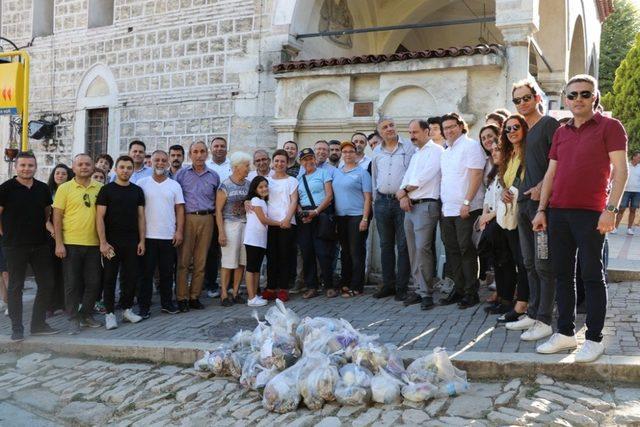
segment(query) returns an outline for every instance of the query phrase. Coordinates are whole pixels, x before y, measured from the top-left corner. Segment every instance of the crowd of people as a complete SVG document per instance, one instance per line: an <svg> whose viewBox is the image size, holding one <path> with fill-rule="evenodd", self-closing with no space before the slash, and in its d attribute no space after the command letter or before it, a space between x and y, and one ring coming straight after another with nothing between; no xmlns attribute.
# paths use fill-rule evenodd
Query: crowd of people
<svg viewBox="0 0 640 427"><path fill-rule="evenodd" d="M479 304L479 283L496 286L484 309L528 341L547 340L536 347L540 354L575 348L576 275L586 301L586 341L576 355L576 361L593 361L603 353L602 334L607 302L603 249L606 233L613 231L627 176L627 136L620 123L599 113L597 80L583 74L569 80L565 92L566 105L573 117L564 124L542 113L542 98L530 81L517 82L512 89L513 113L502 109L489 113L475 140L461 115L451 112L440 117L416 118L408 124L409 140L398 135L394 118L380 117L374 133L355 133L349 141L317 141L312 148L301 149L291 140L270 155L264 150L228 153L227 141L221 137L192 143L186 152L180 144L148 154L144 141L131 141L128 154L114 160L105 153L93 160L88 154L76 154L71 169L62 163L53 169L48 184L35 180L36 158L28 152L19 153L15 163L16 176L0 186L1 243L8 273L8 313L12 322L12 340L23 340L22 295L27 264L31 265L38 288L31 321L31 335L58 333L45 319L61 309L71 318L70 333L104 326L95 313L103 313L105 329L118 328L117 309L122 310L121 321L136 323L150 317L154 285L159 289L161 312L171 314L204 309L200 295L218 298L222 307L243 304L260 307L275 299L287 301L291 291L300 291L304 300L319 296L353 298L363 294L366 280L368 232L374 219L380 242L382 280L373 298L393 297L405 305L419 304L425 311L437 304L468 308ZM454 282L453 290L435 302L439 251L443 246L446 259L443 274ZM261 268L266 257L266 288L260 289ZM557 304L558 326L554 334L551 317ZM368 145L374 155L364 155ZM244 280L246 297L240 289Z"/></svg>

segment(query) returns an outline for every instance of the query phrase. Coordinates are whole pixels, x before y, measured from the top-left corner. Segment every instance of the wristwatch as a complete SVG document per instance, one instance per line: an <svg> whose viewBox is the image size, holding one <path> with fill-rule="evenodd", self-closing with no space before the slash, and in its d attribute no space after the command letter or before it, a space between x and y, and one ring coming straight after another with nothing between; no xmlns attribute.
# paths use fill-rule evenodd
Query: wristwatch
<svg viewBox="0 0 640 427"><path fill-rule="evenodd" d="M470 206L470 201L466 199L463 201L463 205L466 206Z"/></svg>
<svg viewBox="0 0 640 427"><path fill-rule="evenodd" d="M606 207L606 211L611 212L617 214L619 211L619 209L613 205L607 205Z"/></svg>

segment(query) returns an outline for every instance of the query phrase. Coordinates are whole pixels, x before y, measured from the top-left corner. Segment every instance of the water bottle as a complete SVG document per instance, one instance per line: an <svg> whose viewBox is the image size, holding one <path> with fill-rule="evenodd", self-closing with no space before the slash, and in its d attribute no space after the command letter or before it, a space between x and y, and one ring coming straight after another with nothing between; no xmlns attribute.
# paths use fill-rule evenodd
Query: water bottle
<svg viewBox="0 0 640 427"><path fill-rule="evenodd" d="M450 381L440 386L439 393L438 392L439 397L451 397L459 395L463 393L469 389L469 384L465 380L464 382L458 381Z"/></svg>
<svg viewBox="0 0 640 427"><path fill-rule="evenodd" d="M535 254L537 259L544 260L548 260L548 237L546 231L537 231L536 234L536 239Z"/></svg>

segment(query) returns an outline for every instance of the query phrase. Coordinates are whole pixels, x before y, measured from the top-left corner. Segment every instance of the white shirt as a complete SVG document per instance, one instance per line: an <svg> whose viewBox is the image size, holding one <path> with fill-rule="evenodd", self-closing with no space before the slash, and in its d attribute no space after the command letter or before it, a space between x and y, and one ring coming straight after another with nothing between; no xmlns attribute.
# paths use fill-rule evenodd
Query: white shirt
<svg viewBox="0 0 640 427"><path fill-rule="evenodd" d="M227 157L222 164L218 164L210 159L205 162L206 166L218 174L221 182L223 182L228 179L232 172L230 161Z"/></svg>
<svg viewBox="0 0 640 427"><path fill-rule="evenodd" d="M358 161L357 164L359 166L364 170L367 170L371 162L371 158L370 158L366 155L364 155L363 158ZM344 165L344 161L341 159L339 162L338 168L342 169Z"/></svg>
<svg viewBox="0 0 640 427"><path fill-rule="evenodd" d="M245 227L244 234L243 244L262 248L266 248L267 244L267 240L268 226L263 224L262 223L254 212L247 212L246 217L247 222ZM265 215L267 215L267 203L263 200L257 197L253 197L250 204L254 207L260 207Z"/></svg>
<svg viewBox="0 0 640 427"><path fill-rule="evenodd" d="M466 134L462 134L459 138L442 153L441 160L441 189L442 211L445 217L460 216L460 210L463 205L470 182L470 169L483 170L486 162L486 156L479 142L470 138ZM483 204L484 194L482 182L474 197L470 202L470 211L481 209Z"/></svg>
<svg viewBox="0 0 640 427"><path fill-rule="evenodd" d="M400 189L404 189L408 186L416 186L418 188L408 193L408 197L412 200L427 199L425 198L440 199L440 186L441 176L440 169L441 155L445 149L429 140L422 148L418 149L411 159L407 170L400 185Z"/></svg>
<svg viewBox="0 0 640 427"><path fill-rule="evenodd" d="M488 207L489 212L496 212L498 205L500 202L503 189L499 181L500 181L496 176L487 189L484 198L484 206Z"/></svg>
<svg viewBox="0 0 640 427"><path fill-rule="evenodd" d="M298 182L295 178L288 176L286 178L280 179L276 179L272 177L268 177L269 189L269 198L267 206L267 216L273 220L277 221L281 221L286 217L291 200L292 195L297 192ZM294 214L291 219L291 224L295 225L296 223Z"/></svg>
<svg viewBox="0 0 640 427"><path fill-rule="evenodd" d="M181 186L174 180L167 178L161 183L156 182L152 177L146 177L139 180L137 185L141 187L145 196L145 200L146 238L168 240L172 240L176 230L176 224L175 205L181 204L185 203Z"/></svg>
<svg viewBox="0 0 640 427"><path fill-rule="evenodd" d="M247 178L248 181L252 181L258 175L257 171L253 170L249 172ZM271 177L273 176L274 172L272 169L270 169L266 178Z"/></svg>
<svg viewBox="0 0 640 427"><path fill-rule="evenodd" d="M631 163L629 163L628 168L629 173L628 176L628 180L624 191L631 192L640 192L640 164L635 166Z"/></svg>

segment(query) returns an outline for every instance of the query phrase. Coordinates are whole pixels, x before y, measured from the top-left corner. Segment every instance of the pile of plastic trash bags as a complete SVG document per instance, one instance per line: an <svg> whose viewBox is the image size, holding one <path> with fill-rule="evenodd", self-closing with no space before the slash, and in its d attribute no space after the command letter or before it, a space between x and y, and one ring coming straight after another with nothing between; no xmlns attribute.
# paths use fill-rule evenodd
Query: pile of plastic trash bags
<svg viewBox="0 0 640 427"><path fill-rule="evenodd" d="M216 376L230 376L238 379L244 388L261 392L263 405L266 410L281 413L294 411L302 400L309 409L318 410L327 402L336 401L343 405L361 405L373 402L389 404L401 402L402 398L415 402L425 401L431 398L457 395L469 388L465 373L452 365L445 350L437 347L433 353L417 359L406 368L395 345L377 343L378 336L365 335L356 331L347 320L321 317L300 319L292 310L286 308L279 299L276 304L268 310L262 322L254 312L258 324L253 331L240 331L232 338L230 343L206 354L194 364L196 370L212 372Z"/></svg>

